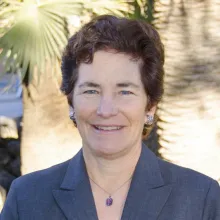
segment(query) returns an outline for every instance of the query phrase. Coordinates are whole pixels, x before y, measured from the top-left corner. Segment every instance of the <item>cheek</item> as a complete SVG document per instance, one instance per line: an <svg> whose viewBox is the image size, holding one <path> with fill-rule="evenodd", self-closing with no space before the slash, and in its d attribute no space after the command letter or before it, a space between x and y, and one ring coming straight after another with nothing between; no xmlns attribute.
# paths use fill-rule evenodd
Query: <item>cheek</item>
<svg viewBox="0 0 220 220"><path fill-rule="evenodd" d="M128 109L132 114L137 115L144 114L144 113L146 109L146 100L142 98L134 98L130 97L132 98L127 98L126 100L126 98L119 100L118 100L117 104L123 109Z"/></svg>
<svg viewBox="0 0 220 220"><path fill-rule="evenodd" d="M74 101L73 104L76 115L79 120L83 118L84 119L85 119L92 115L91 114L95 112L97 108L97 101L93 99L85 98L79 96L77 97L78 96L74 97Z"/></svg>
<svg viewBox="0 0 220 220"><path fill-rule="evenodd" d="M144 124L145 116L145 105L143 105L143 102L129 102L131 103L127 103L127 104L120 107L121 111L127 118L132 126L139 126L143 124Z"/></svg>

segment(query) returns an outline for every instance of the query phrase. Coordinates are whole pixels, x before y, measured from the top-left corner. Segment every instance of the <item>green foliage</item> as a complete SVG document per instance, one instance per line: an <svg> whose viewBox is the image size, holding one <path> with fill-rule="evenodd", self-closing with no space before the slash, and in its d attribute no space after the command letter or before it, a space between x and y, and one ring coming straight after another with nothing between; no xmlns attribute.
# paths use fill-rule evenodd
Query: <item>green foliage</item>
<svg viewBox="0 0 220 220"><path fill-rule="evenodd" d="M129 2L131 9L132 7L132 12L129 12L127 15L132 18L144 20L152 24L155 18L154 17L154 0L134 0L130 2Z"/></svg>
<svg viewBox="0 0 220 220"><path fill-rule="evenodd" d="M127 9L127 2L120 0L53 0L49 1L29 0L20 1L16 0L3 0L1 4L0 19L1 23L0 30L0 61L5 67L4 73L10 69L13 72L19 68L23 79L27 73L30 81L32 78L32 74L36 67L39 79L41 73L45 74L45 65L50 62L51 68L55 67L61 58L61 53L67 42L68 34L68 25L67 20L68 16L73 15L81 16L86 13L101 14L108 13L122 15ZM52 68L51 71L55 71Z"/></svg>

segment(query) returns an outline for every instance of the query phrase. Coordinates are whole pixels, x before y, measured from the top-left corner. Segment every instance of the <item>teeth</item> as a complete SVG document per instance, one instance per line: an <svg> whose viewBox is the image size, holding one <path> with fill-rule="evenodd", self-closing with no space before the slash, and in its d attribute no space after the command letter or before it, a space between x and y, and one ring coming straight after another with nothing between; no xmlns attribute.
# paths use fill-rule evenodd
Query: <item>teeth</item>
<svg viewBox="0 0 220 220"><path fill-rule="evenodd" d="M98 128L100 130L109 130L107 131L114 130L118 130L122 127L106 127L96 126L96 128Z"/></svg>

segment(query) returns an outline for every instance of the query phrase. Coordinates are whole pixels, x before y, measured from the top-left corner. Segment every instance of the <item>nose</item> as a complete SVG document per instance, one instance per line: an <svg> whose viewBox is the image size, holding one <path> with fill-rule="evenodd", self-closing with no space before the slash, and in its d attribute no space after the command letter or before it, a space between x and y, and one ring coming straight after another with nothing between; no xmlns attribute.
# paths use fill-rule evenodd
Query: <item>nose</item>
<svg viewBox="0 0 220 220"><path fill-rule="evenodd" d="M117 115L118 111L118 109L115 104L113 99L111 98L102 98L100 101L99 105L97 109L97 115L101 116L102 117L107 118Z"/></svg>

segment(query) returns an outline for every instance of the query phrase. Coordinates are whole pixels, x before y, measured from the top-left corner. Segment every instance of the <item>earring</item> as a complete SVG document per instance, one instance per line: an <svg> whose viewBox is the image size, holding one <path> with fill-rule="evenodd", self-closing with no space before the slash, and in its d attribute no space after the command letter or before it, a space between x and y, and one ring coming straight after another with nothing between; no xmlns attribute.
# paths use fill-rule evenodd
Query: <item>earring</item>
<svg viewBox="0 0 220 220"><path fill-rule="evenodd" d="M75 113L71 108L69 116L70 118L73 122L75 127L77 127L77 125L75 117Z"/></svg>
<svg viewBox="0 0 220 220"><path fill-rule="evenodd" d="M150 129L154 121L154 116L150 115L147 115L147 121L144 125L143 132L144 137L146 135L148 130L149 130L149 127Z"/></svg>
<svg viewBox="0 0 220 220"><path fill-rule="evenodd" d="M152 125L154 121L154 116L150 115L147 115L147 123L145 124L150 125Z"/></svg>

